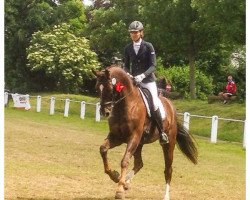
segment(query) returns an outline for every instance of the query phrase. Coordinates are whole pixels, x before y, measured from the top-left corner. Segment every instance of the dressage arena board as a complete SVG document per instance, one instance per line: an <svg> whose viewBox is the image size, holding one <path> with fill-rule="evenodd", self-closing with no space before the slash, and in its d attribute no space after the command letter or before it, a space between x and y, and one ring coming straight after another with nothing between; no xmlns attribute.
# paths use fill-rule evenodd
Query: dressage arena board
<svg viewBox="0 0 250 200"><path fill-rule="evenodd" d="M105 200L114 199L115 191L117 184L113 183L105 173L104 175L102 160L99 153L99 148L107 134L108 128L105 122L98 123L90 119L81 120L79 117L63 118L60 116L48 116L47 114L26 112L18 110L5 109L5 199L75 199L92 200L96 199ZM196 138L198 144L199 156L198 165L194 165L187 160L176 147L173 166L173 173L171 187L171 200L188 200L186 199L199 200L203 199L210 200L226 200L245 199L245 152L242 148L242 144L234 144L218 142L217 144L212 144L207 140ZM127 199L151 199L153 200L162 199L165 187L163 171L164 169L163 157L160 145L156 143L144 146L142 155L143 157L144 166L132 181L131 190L126 193ZM124 152L125 144L109 151L109 159L114 169L120 169L120 161ZM132 168L133 159L130 164Z"/></svg>

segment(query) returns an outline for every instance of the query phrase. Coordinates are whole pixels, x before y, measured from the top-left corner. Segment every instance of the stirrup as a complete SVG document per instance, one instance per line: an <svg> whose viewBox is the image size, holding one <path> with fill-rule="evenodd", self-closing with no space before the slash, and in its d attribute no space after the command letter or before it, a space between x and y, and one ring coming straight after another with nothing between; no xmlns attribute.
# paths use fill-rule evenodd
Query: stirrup
<svg viewBox="0 0 250 200"><path fill-rule="evenodd" d="M166 133L162 132L163 133L160 133L159 143L162 145L165 144L169 143L169 141L168 137Z"/></svg>

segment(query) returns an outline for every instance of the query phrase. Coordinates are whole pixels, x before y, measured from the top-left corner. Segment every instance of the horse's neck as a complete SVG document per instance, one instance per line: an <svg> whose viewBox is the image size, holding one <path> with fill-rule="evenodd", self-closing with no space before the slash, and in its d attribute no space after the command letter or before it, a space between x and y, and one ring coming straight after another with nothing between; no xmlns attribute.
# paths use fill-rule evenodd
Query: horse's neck
<svg viewBox="0 0 250 200"><path fill-rule="evenodd" d="M114 77L120 77L118 80L122 82L123 86L124 84L126 88L123 92L123 95L119 98L125 98L114 107L117 113L126 114L129 112L128 109L132 104L134 102L138 100L139 97L140 99L140 93L137 87L137 86L134 85L132 80L126 73L126 72L119 68L113 68L114 71L112 73Z"/></svg>
<svg viewBox="0 0 250 200"><path fill-rule="evenodd" d="M139 103L138 98L140 98L140 94L138 88L136 87L131 87L130 89L123 93L122 97L120 97L120 99L123 98L123 100L114 106L115 115L124 116L131 115L130 110L129 108L137 103Z"/></svg>

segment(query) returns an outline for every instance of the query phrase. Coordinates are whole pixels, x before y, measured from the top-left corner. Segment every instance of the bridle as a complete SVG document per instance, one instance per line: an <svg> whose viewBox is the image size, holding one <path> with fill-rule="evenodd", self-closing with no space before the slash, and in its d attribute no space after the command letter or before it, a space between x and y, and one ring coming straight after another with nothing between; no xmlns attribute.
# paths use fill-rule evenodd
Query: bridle
<svg viewBox="0 0 250 200"><path fill-rule="evenodd" d="M119 103L133 92L132 90L131 92L127 94L115 101L114 99L114 95L112 93L112 101L109 101L101 104L99 105L103 106L111 104L112 109L116 103L117 105Z"/></svg>
<svg viewBox="0 0 250 200"><path fill-rule="evenodd" d="M127 94L121 97L117 100L115 100L115 93L119 92L116 89L117 83L115 78L113 78L110 82L109 80L109 84L112 85L112 100L104 103L99 104L102 106L104 106L111 105L111 109L112 108L117 104L121 102L123 100L128 96L131 94L132 94L133 90L132 90ZM102 94L102 89L100 89L101 91ZM119 93L121 92L120 90ZM103 85L102 83L101 85ZM102 95L101 96L102 98Z"/></svg>

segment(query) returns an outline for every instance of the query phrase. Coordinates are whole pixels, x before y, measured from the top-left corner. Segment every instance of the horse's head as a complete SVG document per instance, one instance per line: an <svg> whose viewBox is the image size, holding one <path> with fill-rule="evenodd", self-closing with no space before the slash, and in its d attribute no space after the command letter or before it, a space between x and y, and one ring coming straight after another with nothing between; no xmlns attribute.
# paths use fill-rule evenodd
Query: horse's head
<svg viewBox="0 0 250 200"><path fill-rule="evenodd" d="M122 99L122 93L125 88L127 90L130 81L127 75L121 68L115 67L109 67L104 70L98 71L91 70L97 78L96 87L95 85L97 91L99 91L100 101L100 111L102 115L108 117L110 114L112 110L112 106L118 102Z"/></svg>
<svg viewBox="0 0 250 200"><path fill-rule="evenodd" d="M92 70L92 71L97 78L97 81L95 87L98 92L99 92L100 100L100 113L104 116L108 117L109 116L111 112L111 108L112 104L111 105L112 100L112 96L113 88L112 84L110 80L110 75L108 71L106 70L96 71Z"/></svg>

